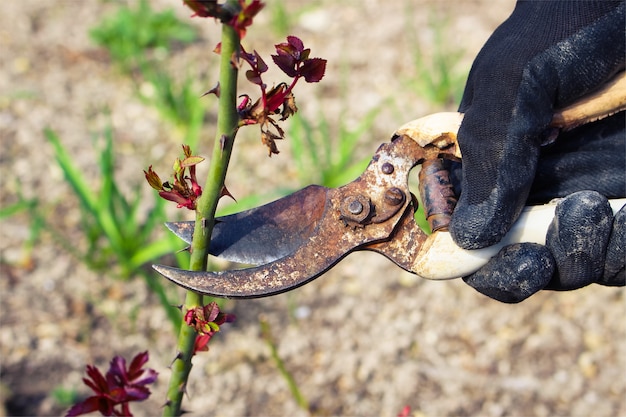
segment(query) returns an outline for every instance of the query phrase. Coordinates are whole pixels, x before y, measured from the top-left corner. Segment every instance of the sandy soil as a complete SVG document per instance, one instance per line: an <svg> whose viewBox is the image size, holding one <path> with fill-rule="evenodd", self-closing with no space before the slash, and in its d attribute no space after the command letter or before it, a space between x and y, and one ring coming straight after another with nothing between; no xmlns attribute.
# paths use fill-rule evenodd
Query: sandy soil
<svg viewBox="0 0 626 417"><path fill-rule="evenodd" d="M394 416L409 404L415 416L472 415L505 416L626 416L626 340L624 291L596 286L569 293L543 292L518 305L503 305L479 295L461 282L427 282L403 272L382 257L366 253L351 255L324 277L289 294L260 300L229 302L226 309L239 317L211 342L211 352L196 356L184 408L194 416L303 416L276 367L258 329L260 317L270 322L281 356L316 415ZM46 126L55 129L87 175L94 179L96 151L89 138L110 122L113 126L119 161L117 178L132 185L143 181L141 170L150 164L166 169L178 152L179 140L153 110L135 97L130 81L113 69L107 55L90 43L87 30L116 9L115 2L69 0L0 2L0 179L0 200L3 206L16 202L18 191L28 198L38 197L54 222L79 248L82 241L78 205L65 182L42 132ZM174 337L158 302L141 281L123 282L90 271L44 233L27 266L23 262L30 221L24 214L0 222L1 394L4 415L59 415L64 411L50 395L55 388L78 388L81 394L88 394L81 381L87 362L104 368L115 353L128 357L149 348L151 366L161 373L150 400L133 406L136 415L159 415L169 374L168 365L174 356ZM415 72L409 32L413 31L426 60L434 49L433 15L445 22L446 43L464 51L460 65L466 71L483 42L512 9L513 1L448 1L424 0L392 2L377 0L335 2L286 0L294 34L300 36L315 54L330 60L326 79L318 86L305 86L297 92L301 111L312 117L322 112L332 124L355 125L370 109L381 106L374 124L355 152L369 155L403 122L439 109L427 103L409 86ZM229 188L238 198L255 192L270 195L276 188L300 187L287 142L279 144L283 153L269 160L254 134L243 135L233 158ZM194 19L202 31L202 41L163 60L174 71L201 68L215 78L215 56L209 52L217 41L217 25ZM258 18L246 41L264 55L279 39L270 29L269 13ZM175 0L157 0L155 8L174 6L182 18L190 14ZM209 154L210 142L199 153ZM212 138L210 123L204 137Z"/></svg>

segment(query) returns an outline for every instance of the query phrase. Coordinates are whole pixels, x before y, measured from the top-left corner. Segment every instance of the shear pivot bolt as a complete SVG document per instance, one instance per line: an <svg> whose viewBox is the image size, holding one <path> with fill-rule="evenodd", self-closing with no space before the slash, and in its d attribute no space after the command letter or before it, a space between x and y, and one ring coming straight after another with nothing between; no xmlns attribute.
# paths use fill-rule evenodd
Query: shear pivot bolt
<svg viewBox="0 0 626 417"><path fill-rule="evenodd" d="M384 197L385 202L390 205L395 206L402 204L404 201L405 196L403 191L397 187L393 187L386 190Z"/></svg>
<svg viewBox="0 0 626 417"><path fill-rule="evenodd" d="M352 200L348 205L348 211L352 214L356 215L360 214L363 210L363 206L361 202L357 200Z"/></svg>
<svg viewBox="0 0 626 417"><path fill-rule="evenodd" d="M340 206L341 218L346 224L350 224L354 226L363 225L369 219L372 210L371 206L371 202L368 197L361 195L353 195L345 198Z"/></svg>

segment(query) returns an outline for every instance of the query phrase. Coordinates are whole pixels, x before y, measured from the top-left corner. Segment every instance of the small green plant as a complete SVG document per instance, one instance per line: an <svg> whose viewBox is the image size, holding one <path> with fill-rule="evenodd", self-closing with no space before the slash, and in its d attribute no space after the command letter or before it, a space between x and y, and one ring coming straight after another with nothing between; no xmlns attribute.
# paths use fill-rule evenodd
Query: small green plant
<svg viewBox="0 0 626 417"><path fill-rule="evenodd" d="M197 32L193 26L179 20L171 9L161 12L156 12L150 8L148 0L140 0L135 9L125 6L120 8L116 14L106 18L96 27L91 30L90 35L95 42L109 51L112 59L123 71L128 73L141 69L157 56L166 56L168 51L177 44L188 44L197 39Z"/></svg>
<svg viewBox="0 0 626 417"><path fill-rule="evenodd" d="M156 108L164 119L176 126L184 138L185 143L195 147L204 114L204 106L202 101L198 100L197 76L188 73L182 80L176 80L163 67L163 58L167 56L178 46L188 45L196 40L198 35L196 29L187 23L179 20L171 9L160 12L152 10L147 0L141 0L135 8L121 7L115 15L106 18L89 33L95 43L108 51L112 60L122 73L131 76L135 84L136 92L143 102Z"/></svg>
<svg viewBox="0 0 626 417"><path fill-rule="evenodd" d="M278 348L271 332L271 326L267 320L261 319L259 323L262 337L266 343L270 351L270 355L281 375L285 380L294 400L295 400L299 407L306 411L310 411L310 406L308 401L305 396L301 392L295 379L286 366L278 351Z"/></svg>
<svg viewBox="0 0 626 417"><path fill-rule="evenodd" d="M38 199L34 198L30 199L26 199L21 192L21 187L17 186L18 194L18 201L0 209L0 220L4 220L24 212L28 215L29 221L29 233L27 238L22 245L22 257L18 264L27 269L32 268L33 264L32 254L36 244L45 226L45 221L40 212Z"/></svg>
<svg viewBox="0 0 626 417"><path fill-rule="evenodd" d="M369 162L370 157L356 158L355 153L357 145L363 141L363 136L371 127L375 121L375 117L380 109L374 108L367 113L356 127L351 128L341 121L346 119L340 115L338 132L334 132L324 115L320 115L315 121L311 121L302 116L295 115L288 131L292 149L292 156L295 163L300 181L304 184L314 183L330 187L335 187L345 184L360 175Z"/></svg>
<svg viewBox="0 0 626 417"><path fill-rule="evenodd" d="M444 107L456 105L461 99L468 70L459 68L459 63L464 51L446 39L446 28L450 26L448 21L433 13L429 16L428 29L433 37L432 46L427 53L422 46L418 38L414 22L407 21L405 33L409 41L415 72L407 83L410 88L414 89L417 95L434 105ZM415 13L410 10L405 14L412 17Z"/></svg>
<svg viewBox="0 0 626 417"><path fill-rule="evenodd" d="M198 84L193 76L189 75L179 81L175 80L168 74L157 69L143 71L143 76L150 87L146 89L140 89L138 93L143 102L156 108L163 119L172 124L180 131L184 142L192 147L196 146L204 119L205 109L204 101L198 99Z"/></svg>
<svg viewBox="0 0 626 417"><path fill-rule="evenodd" d="M95 138L95 144L100 145L98 164L100 173L99 188L95 187L78 167L54 131L47 129L45 135L48 141L53 147L55 158L73 192L80 204L82 228L86 238L86 249L82 252L77 245L68 243L49 221L47 229L62 237L57 240L66 241L65 247L92 269L109 273L127 279L140 273L153 292L157 295L171 322L177 329L180 323L180 312L173 305L160 282L149 278L148 274L141 269L143 265L175 250L181 244L170 237L159 240L153 240L155 228L160 228L166 217L162 200L156 198L153 207L143 219L138 210L142 195L139 183L135 186L133 194L128 198L121 190L114 176L116 163L111 129L107 127L101 138Z"/></svg>
<svg viewBox="0 0 626 417"><path fill-rule="evenodd" d="M74 404L79 400L79 396L78 391L74 388L67 388L59 386L52 390L51 395L55 402L62 408L66 408Z"/></svg>
<svg viewBox="0 0 626 417"><path fill-rule="evenodd" d="M287 35L290 31L293 24L292 22L293 16L288 13L285 6L284 1L280 0L271 3L269 7L271 23L270 28L279 36L283 37Z"/></svg>

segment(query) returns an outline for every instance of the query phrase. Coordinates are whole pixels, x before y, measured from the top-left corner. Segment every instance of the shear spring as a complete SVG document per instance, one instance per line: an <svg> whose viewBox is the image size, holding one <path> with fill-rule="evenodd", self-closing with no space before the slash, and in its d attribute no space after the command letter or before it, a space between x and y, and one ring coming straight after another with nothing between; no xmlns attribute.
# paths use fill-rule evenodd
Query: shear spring
<svg viewBox="0 0 626 417"><path fill-rule="evenodd" d="M419 176L419 190L421 195L426 217L432 232L440 230L447 230L453 212L457 202L448 171L444 168L443 159L424 160Z"/></svg>

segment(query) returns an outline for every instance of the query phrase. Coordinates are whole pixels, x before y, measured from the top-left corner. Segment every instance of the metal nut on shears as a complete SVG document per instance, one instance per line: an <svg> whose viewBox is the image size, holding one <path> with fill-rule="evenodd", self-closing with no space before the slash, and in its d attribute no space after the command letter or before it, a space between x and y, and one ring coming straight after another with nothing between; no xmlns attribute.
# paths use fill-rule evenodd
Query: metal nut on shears
<svg viewBox="0 0 626 417"><path fill-rule="evenodd" d="M371 216L372 212L371 200L367 197L362 195L358 195L354 196L347 196L342 202L340 208L341 215L340 217L346 225L359 226L363 226Z"/></svg>

